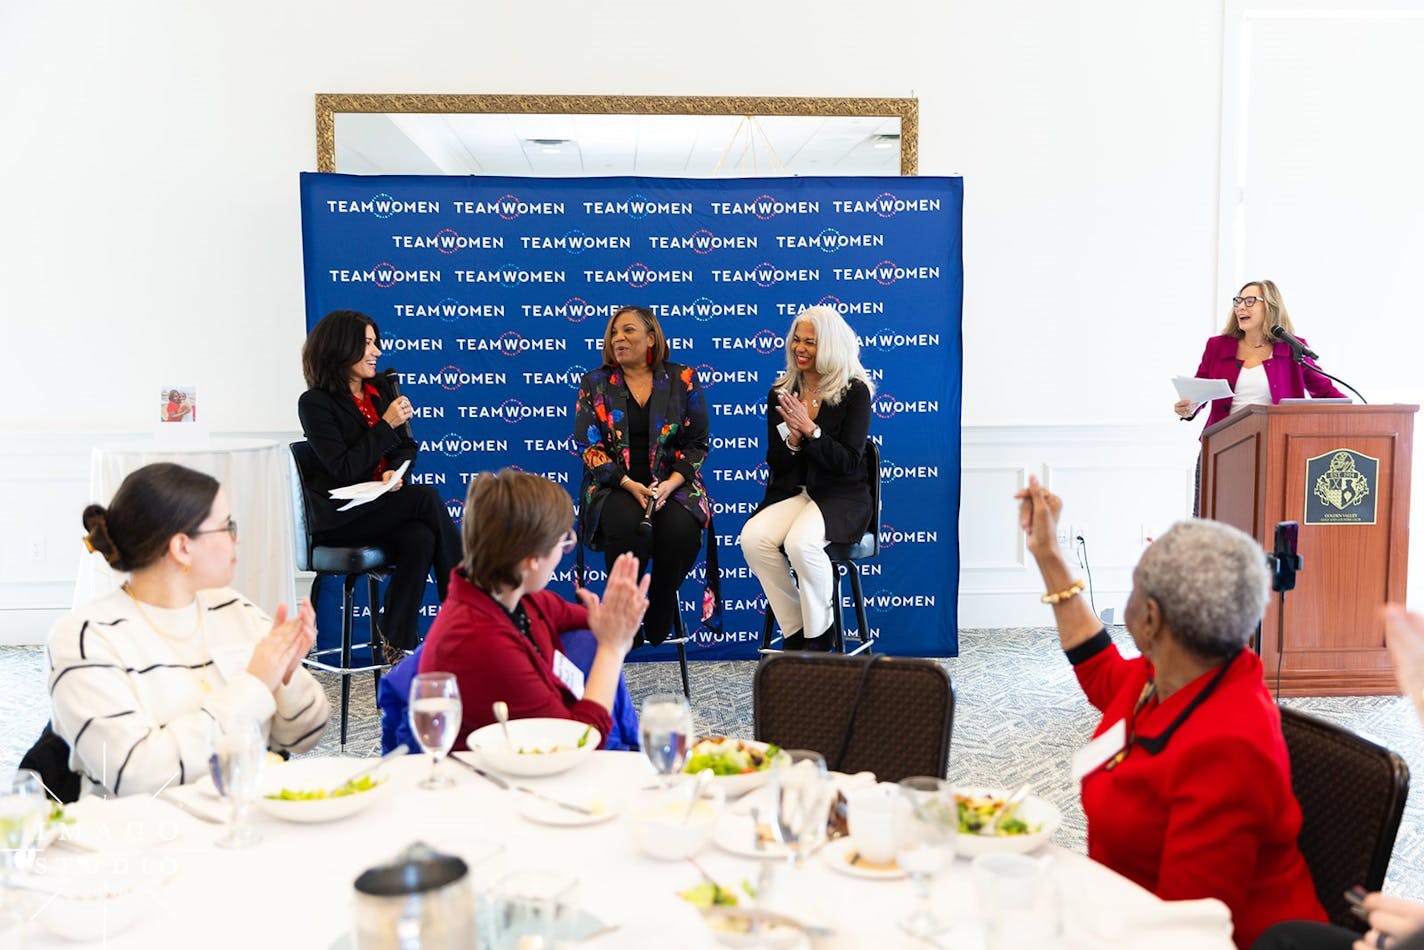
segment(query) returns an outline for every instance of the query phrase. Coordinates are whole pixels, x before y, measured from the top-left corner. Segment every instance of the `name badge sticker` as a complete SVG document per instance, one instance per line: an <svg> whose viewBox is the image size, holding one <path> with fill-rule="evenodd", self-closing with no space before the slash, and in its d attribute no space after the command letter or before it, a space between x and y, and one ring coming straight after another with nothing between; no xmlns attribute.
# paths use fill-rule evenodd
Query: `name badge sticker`
<svg viewBox="0 0 1424 950"><path fill-rule="evenodd" d="M1101 767L1121 751L1126 743L1126 729L1125 720L1119 720L1113 725L1074 754L1071 761L1071 773L1073 782L1079 782L1086 776Z"/></svg>
<svg viewBox="0 0 1424 950"><path fill-rule="evenodd" d="M583 699L585 686L585 675L561 650L556 650L553 662L553 672L569 689L577 699Z"/></svg>

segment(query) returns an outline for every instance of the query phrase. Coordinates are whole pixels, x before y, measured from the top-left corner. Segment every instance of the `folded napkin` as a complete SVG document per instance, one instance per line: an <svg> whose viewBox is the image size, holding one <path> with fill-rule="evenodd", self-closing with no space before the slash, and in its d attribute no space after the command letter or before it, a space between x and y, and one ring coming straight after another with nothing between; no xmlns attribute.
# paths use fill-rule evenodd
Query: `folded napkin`
<svg viewBox="0 0 1424 950"><path fill-rule="evenodd" d="M1181 901L1163 901L1146 890L1082 857L1063 855L1054 878L1060 892L1064 936L1083 944L1134 950L1170 950L1175 947L1184 950L1232 950L1232 920L1225 904L1213 898ZM1090 866L1094 871L1086 874L1082 865Z"/></svg>
<svg viewBox="0 0 1424 950"><path fill-rule="evenodd" d="M182 838L185 831L191 828L194 821L172 805L144 794L108 799L90 795L66 807L66 814L75 820L61 831L62 840L70 841L79 849L106 852L121 852L159 848ZM194 795L194 803L221 818L221 809L211 801Z"/></svg>

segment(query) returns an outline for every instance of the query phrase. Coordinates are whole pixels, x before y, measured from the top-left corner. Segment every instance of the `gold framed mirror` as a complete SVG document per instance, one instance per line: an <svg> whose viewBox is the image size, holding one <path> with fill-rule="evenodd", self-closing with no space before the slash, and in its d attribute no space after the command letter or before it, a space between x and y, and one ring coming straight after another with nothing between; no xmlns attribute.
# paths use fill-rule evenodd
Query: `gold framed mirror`
<svg viewBox="0 0 1424 950"><path fill-rule="evenodd" d="M918 174L918 99L874 98L420 94L325 93L316 95L317 168L320 172L561 175L634 174L713 176L720 174ZM610 143L626 149L630 136L643 144L644 161L634 165ZM648 167L646 155L668 150L671 164Z"/></svg>

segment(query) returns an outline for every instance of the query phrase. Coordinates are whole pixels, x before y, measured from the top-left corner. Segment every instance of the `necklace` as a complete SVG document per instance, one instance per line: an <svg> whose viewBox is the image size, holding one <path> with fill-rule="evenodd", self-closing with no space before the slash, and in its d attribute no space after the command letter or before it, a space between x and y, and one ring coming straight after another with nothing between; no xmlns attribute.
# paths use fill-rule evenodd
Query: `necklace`
<svg viewBox="0 0 1424 950"><path fill-rule="evenodd" d="M144 608L143 602L135 595L129 583L125 582L122 587L125 593L130 597L141 616L151 629L161 637L171 641L185 641L190 639L201 630L203 624L204 612L195 594L194 604L197 609L197 618L193 627L187 634L181 635L170 634L158 626Z"/></svg>
<svg viewBox="0 0 1424 950"><path fill-rule="evenodd" d="M1247 344L1256 349L1264 348L1268 345L1268 341L1263 341L1259 343L1249 343Z"/></svg>

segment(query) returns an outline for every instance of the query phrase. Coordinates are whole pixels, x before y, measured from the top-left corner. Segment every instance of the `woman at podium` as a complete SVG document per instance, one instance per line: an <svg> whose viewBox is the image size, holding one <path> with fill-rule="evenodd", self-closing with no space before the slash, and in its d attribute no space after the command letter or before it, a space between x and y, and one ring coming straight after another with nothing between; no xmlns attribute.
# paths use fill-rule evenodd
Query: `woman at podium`
<svg viewBox="0 0 1424 950"><path fill-rule="evenodd" d="M1307 358L1303 364L1294 361L1290 344L1272 337L1276 326L1295 336L1295 331L1278 288L1272 281L1264 280L1245 284L1233 299L1227 322L1221 334L1208 340L1196 376L1202 379L1225 379L1235 395L1211 401L1211 408L1204 426L1209 427L1243 406L1276 404L1287 398L1303 398L1307 392L1314 398L1344 397L1328 378L1313 369L1314 363ZM1173 407L1183 421L1194 419L1202 407L1180 399Z"/></svg>

